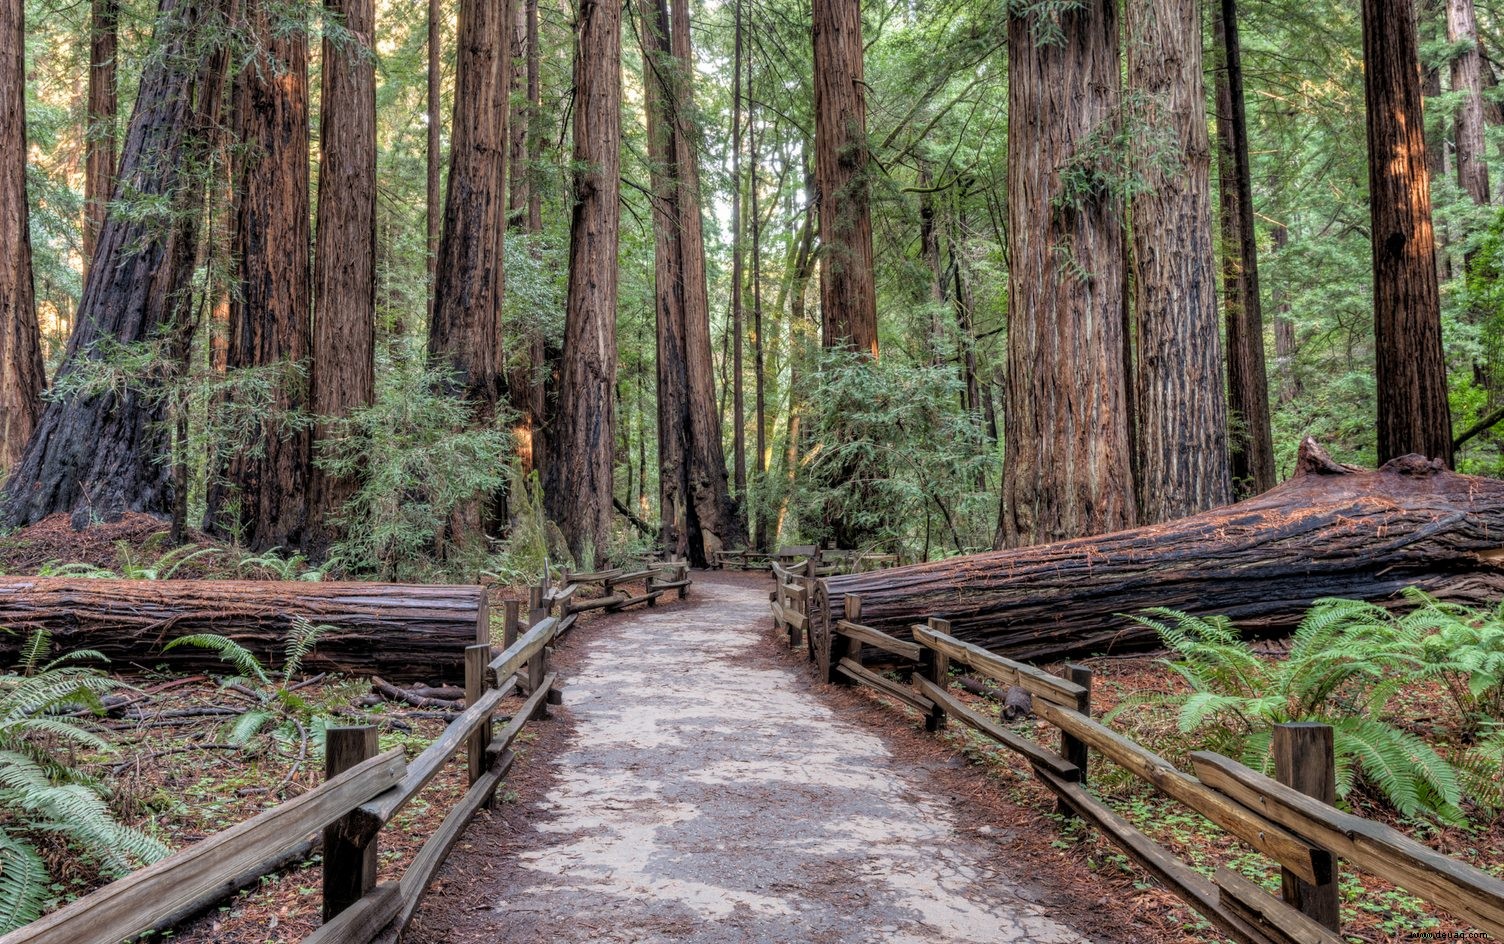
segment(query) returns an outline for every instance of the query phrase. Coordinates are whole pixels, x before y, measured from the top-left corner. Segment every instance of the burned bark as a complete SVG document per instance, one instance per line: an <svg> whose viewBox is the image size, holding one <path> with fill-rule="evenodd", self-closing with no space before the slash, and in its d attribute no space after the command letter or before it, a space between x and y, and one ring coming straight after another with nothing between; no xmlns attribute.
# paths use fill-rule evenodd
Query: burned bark
<svg viewBox="0 0 1504 944"><path fill-rule="evenodd" d="M1076 654L1115 653L1158 646L1157 635L1123 616L1161 605L1202 615L1225 614L1249 632L1270 636L1290 630L1316 598L1339 597L1394 602L1398 591L1414 585L1450 600L1493 606L1504 588L1504 481L1455 474L1418 455L1403 456L1372 472L1338 464L1308 438L1302 446L1295 477L1268 492L1236 504L1167 523L1045 545L826 579L817 595L816 614L839 612L846 593L862 595L862 623L898 635L930 616L951 620L954 635L1015 659L1050 660Z"/></svg>

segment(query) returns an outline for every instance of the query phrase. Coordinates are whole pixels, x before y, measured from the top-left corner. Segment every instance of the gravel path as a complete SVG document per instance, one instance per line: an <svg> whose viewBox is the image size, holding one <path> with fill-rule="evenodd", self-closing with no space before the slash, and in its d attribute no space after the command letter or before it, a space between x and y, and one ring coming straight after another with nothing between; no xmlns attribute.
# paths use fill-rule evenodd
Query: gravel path
<svg viewBox="0 0 1504 944"><path fill-rule="evenodd" d="M497 853L506 859L482 882L470 880L471 917L417 939L444 943L477 941L932 942L1078 944L1086 939L1051 919L1027 899L1041 896L997 873L998 841L964 827L957 802L938 793L926 772L894 756L879 737L825 705L792 666L757 655L758 635L768 633L766 590L740 582L697 575L690 601L637 612L588 642L574 669L563 675L563 697L572 726L559 749L535 763L549 766L549 786Z"/></svg>

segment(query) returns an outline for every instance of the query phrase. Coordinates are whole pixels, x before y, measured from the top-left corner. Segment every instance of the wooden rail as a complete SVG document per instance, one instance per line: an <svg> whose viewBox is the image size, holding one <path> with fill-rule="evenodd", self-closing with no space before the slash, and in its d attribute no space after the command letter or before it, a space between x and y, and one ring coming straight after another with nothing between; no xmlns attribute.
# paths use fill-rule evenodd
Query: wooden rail
<svg viewBox="0 0 1504 944"><path fill-rule="evenodd" d="M563 572L563 589L553 594L553 601L562 605L564 618L569 618L579 613L599 609L614 613L635 605L655 606L659 598L670 591L676 591L679 599L685 599L692 583L686 562L673 560L632 571L617 569L587 573ZM585 584L601 584L603 593L600 597L574 600L579 587ZM637 595L621 589L623 585L642 582L645 589Z"/></svg>
<svg viewBox="0 0 1504 944"><path fill-rule="evenodd" d="M1280 725L1275 732L1276 762L1283 783L1220 755L1202 752L1191 755L1194 776L1091 717L1091 671L1071 666L1071 678L1062 678L954 638L943 619L911 627L911 641L862 625L860 595L844 596L844 614L812 626L808 604L819 578L813 557L798 566L772 565L775 587L770 599L775 628L796 648L803 641L822 678L834 684L861 684L919 712L932 732L952 718L1027 760L1039 781L1056 795L1063 811L1093 824L1121 850L1229 937L1244 944L1335 944L1342 941L1336 894L1340 862L1385 879L1490 934L1504 940L1504 881L1428 848L1389 827L1336 809L1327 797L1307 795L1330 791L1330 730L1320 725ZM1225 868L1208 879L1137 829L1092 794L1088 786L1089 757L1093 751L1203 817L1280 866L1285 878L1280 898ZM1030 693L1035 714L1061 732L1059 752L987 718L947 690L948 663L965 664L972 672ZM890 676L863 664L868 647L880 653Z"/></svg>

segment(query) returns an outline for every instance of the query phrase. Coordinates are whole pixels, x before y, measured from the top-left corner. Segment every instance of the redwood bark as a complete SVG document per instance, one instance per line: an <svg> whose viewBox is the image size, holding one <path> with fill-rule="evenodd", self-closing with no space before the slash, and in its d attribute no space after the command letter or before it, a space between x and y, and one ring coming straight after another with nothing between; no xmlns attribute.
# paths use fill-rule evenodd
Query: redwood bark
<svg viewBox="0 0 1504 944"><path fill-rule="evenodd" d="M1459 96L1456 114L1457 170L1459 186L1478 204L1488 204L1490 190L1486 153L1482 91L1482 63L1478 43L1476 19L1473 0L1447 0L1446 13L1448 42L1459 47L1451 66L1452 91Z"/></svg>
<svg viewBox="0 0 1504 944"><path fill-rule="evenodd" d="M20 458L42 411L41 393L46 381L34 295L31 245L29 237L29 207L26 180L25 50L24 0L4 0L0 7L0 141L8 142L0 156L0 470L9 470Z"/></svg>
<svg viewBox="0 0 1504 944"><path fill-rule="evenodd" d="M236 76L233 113L241 153L232 240L239 292L232 292L226 353L228 368L266 368L278 365L306 366L310 350L308 51L304 32L282 29L270 0L244 0L244 22L256 45ZM305 521L311 442L307 428L287 428L281 417L307 407L306 384L290 370L277 390L276 415L263 420L256 448L232 456L226 473L230 486L211 488L209 516L218 533L235 533L250 547L259 549L300 544Z"/></svg>
<svg viewBox="0 0 1504 944"><path fill-rule="evenodd" d="M375 76L373 56L374 0L326 0L326 10L341 18L350 40L342 43L323 41L320 111L320 161L315 258L315 314L310 398L315 416L338 419L374 402L375 290ZM321 545L333 536L327 524L356 486L353 481L339 480L314 470L311 523ZM314 430L316 442L333 434L326 424Z"/></svg>
<svg viewBox="0 0 1504 944"><path fill-rule="evenodd" d="M1210 146L1205 115L1199 6L1197 0L1140 0L1127 5L1128 84L1140 98L1140 120L1149 133L1174 143L1170 152L1147 157L1141 148L1131 152L1140 191L1132 199L1132 220L1136 339L1137 483L1140 520L1147 524L1191 514L1230 502L1226 406L1221 373L1222 355L1218 319L1209 189Z"/></svg>
<svg viewBox="0 0 1504 944"><path fill-rule="evenodd" d="M99 232L103 224L114 189L117 103L117 67L119 0L91 0L90 55L85 143L85 219L82 254L84 280L87 275Z"/></svg>
<svg viewBox="0 0 1504 944"><path fill-rule="evenodd" d="M527 152L531 114L531 99L527 96L528 28L528 0L510 0L506 73L509 100L508 199L508 228L521 228L525 226L530 187L530 170Z"/></svg>
<svg viewBox="0 0 1504 944"><path fill-rule="evenodd" d="M1228 402L1230 417L1242 432L1230 440L1231 477L1239 495L1256 494L1274 486L1276 477L1270 421L1267 374L1247 130L1236 0L1221 0L1214 8L1214 24L1223 58L1217 75L1220 202L1223 243L1223 285L1227 346Z"/></svg>
<svg viewBox="0 0 1504 944"><path fill-rule="evenodd" d="M620 71L620 0L581 0L578 16L574 71L574 184L566 323L555 450L550 467L556 487L548 490L550 513L559 523L577 564L600 563L608 552L611 531L615 418L617 259L620 214L619 205L621 75Z"/></svg>
<svg viewBox="0 0 1504 944"><path fill-rule="evenodd" d="M442 83L442 0L428 0L427 15L427 83L426 214L426 271L428 279L427 310L429 318L433 318L436 267L441 229L441 213L442 109L441 105Z"/></svg>
<svg viewBox="0 0 1504 944"><path fill-rule="evenodd" d="M45 578L6 578L0 581L0 623L17 631L0 635L0 665L13 665L28 633L47 629L59 650L92 649L105 653L115 670L169 665L178 670L233 673L233 667L211 651L187 645L163 652L166 643L189 634L209 633L225 635L251 650L266 667L279 668L285 653L287 637L298 619L328 627L302 665L307 673L327 671L364 675L378 674L390 681L455 681L463 676L463 648L490 637L485 589L473 586L401 585L371 583L175 580L152 581Z"/></svg>
<svg viewBox="0 0 1504 944"><path fill-rule="evenodd" d="M1398 603L1397 592L1412 585L1460 602L1493 607L1504 590L1504 569L1499 563L1504 522L1504 481L1448 473L1440 464L1415 455L1395 459L1376 472L1338 465L1307 439L1292 479L1252 499L1178 520L1107 535L824 580L817 601L817 614L839 613L846 593L862 595L862 623L903 637L909 626L932 616L950 620L953 634L1011 658L1046 661L1073 655L1159 647L1157 635L1123 616L1157 606L1233 618L1243 630L1268 635L1292 629L1315 599L1332 596Z"/></svg>
<svg viewBox="0 0 1504 944"><path fill-rule="evenodd" d="M1114 0L1091 0L1054 18L1060 34L1053 42L1038 36L1036 17L1051 14L1016 11L1009 16L1009 230L1010 290L1004 467L998 546L1019 546L1120 529L1136 521L1125 371L1123 238L1120 202L1111 186L1069 191L1066 175L1103 173L1096 163L1104 134L1110 138L1120 107L1117 15Z"/></svg>
<svg viewBox="0 0 1504 944"><path fill-rule="evenodd" d="M1374 285L1376 369L1378 412L1378 452L1381 462L1415 452L1451 465L1453 452L1446 369L1442 348L1439 298L1424 139L1420 78L1411 0L1362 0Z"/></svg>
<svg viewBox="0 0 1504 944"><path fill-rule="evenodd" d="M170 338L163 368L176 371L185 333L174 317L186 310L204 181L190 172L206 158L207 118L215 112L224 74L229 0L161 0L152 41L161 54L150 58L142 75L119 166L120 187L145 205L157 200L171 212L110 215L104 224L59 374L63 378L101 355L101 345L137 345ZM164 402L142 389L161 380L157 377L137 381L123 391L90 392L46 403L24 454L7 481L1 515L10 525L23 526L57 512L73 513L79 527L129 511L167 514L172 508L171 463L161 461L172 448Z"/></svg>
<svg viewBox="0 0 1504 944"><path fill-rule="evenodd" d="M462 0L457 38L458 55L448 182L436 278L433 317L429 326L428 351L432 359L452 372L456 386L475 407L479 421L490 421L504 392L500 343L500 319L504 293L504 245L507 201L506 172L510 72L507 40L510 23L510 0Z"/></svg>
<svg viewBox="0 0 1504 944"><path fill-rule="evenodd" d="M861 12L859 0L812 0L816 166L819 211L822 341L826 348L846 347L877 357L878 343L870 210L870 155L867 147Z"/></svg>

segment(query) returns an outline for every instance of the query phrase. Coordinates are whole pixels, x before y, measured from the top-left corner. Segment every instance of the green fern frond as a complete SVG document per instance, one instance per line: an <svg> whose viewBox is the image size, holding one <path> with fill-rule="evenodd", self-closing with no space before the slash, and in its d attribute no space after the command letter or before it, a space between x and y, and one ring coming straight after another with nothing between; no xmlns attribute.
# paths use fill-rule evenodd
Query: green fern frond
<svg viewBox="0 0 1504 944"><path fill-rule="evenodd" d="M12 931L38 919L50 900L50 880L45 863L32 846L0 829L0 934Z"/></svg>
<svg viewBox="0 0 1504 944"><path fill-rule="evenodd" d="M304 660L314 649L321 638L327 633L335 631L335 627L327 624L315 624L303 617L294 617L292 626L288 633L283 674L284 681L289 680L299 671Z"/></svg>
<svg viewBox="0 0 1504 944"><path fill-rule="evenodd" d="M243 746L249 743L274 717L273 713L259 708L250 710L240 716L232 725L226 739L230 743Z"/></svg>
<svg viewBox="0 0 1504 944"><path fill-rule="evenodd" d="M245 676L254 678L265 684L270 681L268 674L257 657L234 640L220 634L201 633L176 638L163 647L164 652L185 645L206 649L217 653L221 659L234 666L237 672Z"/></svg>

